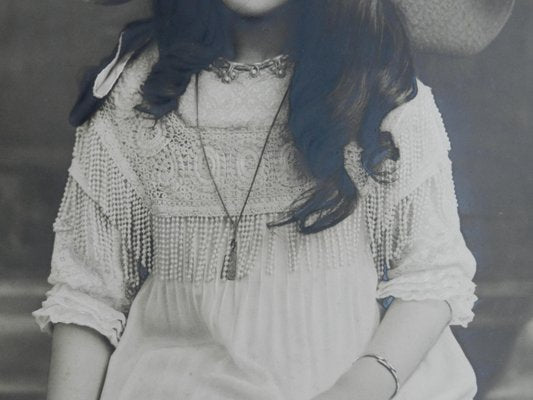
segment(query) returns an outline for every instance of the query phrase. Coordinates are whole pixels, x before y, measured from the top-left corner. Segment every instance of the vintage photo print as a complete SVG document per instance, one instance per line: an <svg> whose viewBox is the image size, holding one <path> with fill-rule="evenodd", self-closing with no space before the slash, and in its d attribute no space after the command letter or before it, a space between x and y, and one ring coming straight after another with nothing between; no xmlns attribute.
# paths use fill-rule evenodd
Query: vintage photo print
<svg viewBox="0 0 533 400"><path fill-rule="evenodd" d="M0 13L0 400L532 400L533 394L533 273L531 267L533 170L533 1L517 0L1 0Z"/></svg>

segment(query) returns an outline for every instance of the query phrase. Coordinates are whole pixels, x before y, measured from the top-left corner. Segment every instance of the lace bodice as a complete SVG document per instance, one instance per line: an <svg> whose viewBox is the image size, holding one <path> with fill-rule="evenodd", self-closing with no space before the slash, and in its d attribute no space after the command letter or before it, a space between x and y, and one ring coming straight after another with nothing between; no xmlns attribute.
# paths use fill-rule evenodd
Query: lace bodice
<svg viewBox="0 0 533 400"><path fill-rule="evenodd" d="M196 124L195 99L191 84L181 99L178 111L171 113L156 124L146 115L132 110L135 105L140 103L139 82L147 75L154 57L153 50L125 73L121 81L95 118L88 124L87 129L101 132L108 148L115 156L123 170L131 170L136 191L143 196L155 213L176 216L223 216L224 212L214 191L200 146ZM230 212L238 214L250 182L271 121L289 79L274 79L267 73L257 77L241 76L229 85L221 82L214 73L204 71L199 80L200 130L212 170ZM314 185L302 166L286 126L287 106L286 102L268 144L256 182L246 209L246 215L284 211L297 196ZM366 179L359 162L357 146L351 145L346 150L353 178L363 187ZM210 90L203 94L204 86ZM247 93L244 98L238 93Z"/></svg>

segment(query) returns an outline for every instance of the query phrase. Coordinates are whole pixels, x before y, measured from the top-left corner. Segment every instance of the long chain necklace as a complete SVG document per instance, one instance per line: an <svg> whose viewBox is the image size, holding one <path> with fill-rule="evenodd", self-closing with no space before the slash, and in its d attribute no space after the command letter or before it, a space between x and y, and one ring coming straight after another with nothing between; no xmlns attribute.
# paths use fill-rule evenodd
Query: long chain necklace
<svg viewBox="0 0 533 400"><path fill-rule="evenodd" d="M229 212L225 203L213 174L207 155L205 147L200 130L199 123L199 93L198 82L199 74L196 72L195 77L196 117L196 124L198 135L204 158L210 178L213 183L215 190L226 215L232 227L232 232L229 251L225 256L221 271L221 279L225 277L228 280L235 280L237 276L237 238L238 228L241 221L259 171L260 166L270 137L272 133L273 128L288 94L290 85L287 88L271 124L265 139L255 171L244 202L237 219L234 219Z"/></svg>

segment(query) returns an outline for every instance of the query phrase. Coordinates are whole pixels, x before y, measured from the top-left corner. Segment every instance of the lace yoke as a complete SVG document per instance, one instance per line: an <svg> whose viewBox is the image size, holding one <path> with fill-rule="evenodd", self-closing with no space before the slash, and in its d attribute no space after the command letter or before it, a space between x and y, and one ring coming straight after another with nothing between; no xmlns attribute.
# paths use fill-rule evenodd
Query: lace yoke
<svg viewBox="0 0 533 400"><path fill-rule="evenodd" d="M198 130L190 123L192 102L191 88L182 96L179 109L156 122L132 108L141 102L140 88L156 57L155 51L148 51L127 66L110 95L96 114L78 130L67 190L56 222L58 226L83 209L87 202L97 206L101 232L117 227L121 240L121 260L129 294L133 296L146 276L155 268L162 277L195 282L216 279L219 264L229 247L229 226L209 176L198 140ZM401 160L396 167L397 180L391 184L381 186L368 177L360 165L360 149L353 143L345 148L345 158L348 171L361 192L361 198L354 214L336 227L314 235L300 235L292 225L269 230L265 224L280 217L297 197L314 185L291 142L286 124L287 106L283 109L270 140L238 234L239 246L237 279L245 277L260 252L274 252L273 237L277 234L286 235L288 242L286 251L291 270L319 263L305 261L306 246L323 246L348 261L364 237L371 247L379 277L383 277L387 263L411 234L406 231L394 232L393 228L404 213L398 209L408 210L424 195L423 191L415 196L409 196L423 181L447 164L448 142L439 116L435 118L435 107L429 89L422 85L417 98L389 114L383 122L383 129L391 132L401 152ZM252 123L223 127L205 125L201 128L210 164L230 213L237 215L244 199L268 128L267 121L278 98L265 107L265 124ZM289 81L270 77L249 78L264 82L266 91L278 92ZM204 98L214 110L225 103L238 100L222 95L218 98ZM324 256L320 268L335 268L342 264L337 258ZM347 239L355 245L350 248L334 248ZM81 230L77 242L83 243L85 233ZM273 268L267 254L265 268ZM207 84L214 76L205 75ZM425 135L410 133L416 131L429 133Z"/></svg>

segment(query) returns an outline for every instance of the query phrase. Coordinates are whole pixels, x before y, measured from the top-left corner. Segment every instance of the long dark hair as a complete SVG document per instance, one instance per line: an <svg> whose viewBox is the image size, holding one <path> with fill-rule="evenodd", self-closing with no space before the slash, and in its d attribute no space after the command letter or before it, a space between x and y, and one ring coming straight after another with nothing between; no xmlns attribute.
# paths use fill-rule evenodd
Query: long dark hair
<svg viewBox="0 0 533 400"><path fill-rule="evenodd" d="M352 213L360 196L358 189L345 169L344 148L353 139L362 150L362 164L369 176L381 180L380 165L387 159L397 160L400 156L390 134L380 130L382 119L393 109L414 97L416 93L416 82L410 48L402 17L390 0L289 0L284 11L294 13L287 49L295 63L290 86L290 109L288 122L294 144L301 155L308 173L314 178L316 184L312 191L295 200L286 218L271 225L296 224L302 233L313 233L326 229L340 222ZM228 25L232 13L218 0L154 0L153 34L159 49L159 58L143 86L143 103L136 108L159 118L174 110L194 74L205 68L218 56L232 57Z"/></svg>

